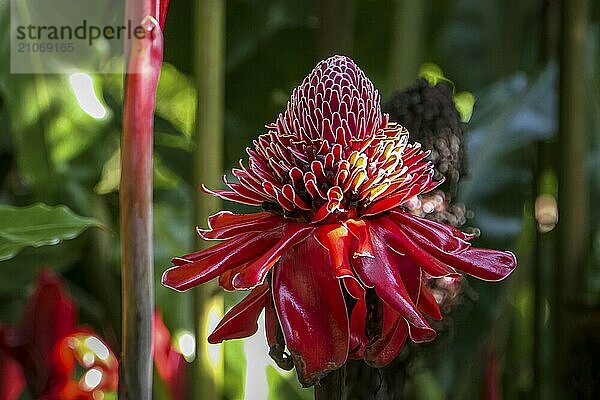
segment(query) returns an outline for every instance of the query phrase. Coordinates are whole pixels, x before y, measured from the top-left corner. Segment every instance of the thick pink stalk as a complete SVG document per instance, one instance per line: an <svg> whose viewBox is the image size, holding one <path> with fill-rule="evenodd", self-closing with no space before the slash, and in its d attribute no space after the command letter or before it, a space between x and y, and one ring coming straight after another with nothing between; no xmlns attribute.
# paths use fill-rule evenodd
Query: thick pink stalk
<svg viewBox="0 0 600 400"><path fill-rule="evenodd" d="M148 400L152 398L152 320L154 305L152 236L152 175L153 125L156 91L161 67L163 52L162 28L168 2L163 3L158 0L130 1L127 6L127 19L142 26L146 33L142 39L134 38L129 48L124 100L123 129L121 144L121 179L120 184L122 299L122 354L119 392L122 399Z"/></svg>

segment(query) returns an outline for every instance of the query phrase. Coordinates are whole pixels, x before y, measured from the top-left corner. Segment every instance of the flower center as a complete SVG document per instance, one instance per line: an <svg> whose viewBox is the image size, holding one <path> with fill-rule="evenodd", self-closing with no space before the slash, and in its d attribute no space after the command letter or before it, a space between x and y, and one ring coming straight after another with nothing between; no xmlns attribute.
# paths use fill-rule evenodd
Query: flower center
<svg viewBox="0 0 600 400"><path fill-rule="evenodd" d="M340 55L321 61L294 91L284 113L279 115L275 122L266 126L267 132L254 141L254 149L248 149L248 168L240 162L240 169L234 169L233 173L239 180L239 184L226 182L232 191L213 192L223 198L248 204L261 205L268 210L279 212L290 218L297 218L315 223L327 220L352 218L384 211L382 206L374 206L390 197L400 206L407 195L413 196L431 188L431 165L423 160L428 154L420 150L420 145L408 145L408 131L397 123L389 122L388 115L381 112L379 93L370 81L351 59Z"/></svg>

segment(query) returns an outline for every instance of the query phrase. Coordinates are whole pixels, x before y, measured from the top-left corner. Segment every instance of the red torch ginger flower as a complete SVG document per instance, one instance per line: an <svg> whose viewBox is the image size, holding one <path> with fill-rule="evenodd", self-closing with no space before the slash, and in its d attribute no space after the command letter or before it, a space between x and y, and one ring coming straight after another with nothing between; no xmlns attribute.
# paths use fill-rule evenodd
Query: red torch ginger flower
<svg viewBox="0 0 600 400"><path fill-rule="evenodd" d="M27 386L33 398L43 400L94 400L116 392L118 383L118 361L107 345L87 327L76 326L76 307L67 293L61 279L53 274L49 269L43 269L37 279L35 291L26 303L22 324L18 328L0 325L0 378L0 398L9 400L18 398Z"/></svg>
<svg viewBox="0 0 600 400"><path fill-rule="evenodd" d="M267 338L274 358L283 367L295 366L301 383L309 387L329 372L343 366L348 359L363 359L372 366L385 366L397 356L407 338L415 342L432 341L436 335L426 317L441 319L440 309L426 284L427 277L458 277L461 271L484 280L497 281L509 275L517 263L511 252L474 248L469 242L473 237L453 227L411 215L404 206L408 201L435 188L440 182L432 181L433 170L419 144L408 144L408 132L381 112L379 94L365 74L348 57L336 56L319 63L294 91L286 109L254 143L254 149L248 149L248 165L232 170L238 182L224 181L228 190L204 190L225 200L263 207L264 211L253 214L238 214L222 211L208 218L209 229L197 231L203 239L223 241L211 248L172 259L174 266L163 274L163 285L179 290L184 290L218 277L220 285L227 290L250 290L248 296L228 312L209 338L211 343L250 336L257 331L257 317L265 309Z"/></svg>

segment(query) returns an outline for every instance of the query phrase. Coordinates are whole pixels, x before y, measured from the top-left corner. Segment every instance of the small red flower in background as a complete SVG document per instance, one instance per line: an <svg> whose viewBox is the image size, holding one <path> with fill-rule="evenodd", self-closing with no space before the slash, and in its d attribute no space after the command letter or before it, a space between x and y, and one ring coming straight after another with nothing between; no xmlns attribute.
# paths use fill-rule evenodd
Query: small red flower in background
<svg viewBox="0 0 600 400"><path fill-rule="evenodd" d="M408 132L381 112L379 94L363 72L348 57L336 56L319 63L293 93L286 110L254 143L254 149L248 149L249 162L232 171L238 182L224 181L229 190L204 190L226 200L263 207L265 211L252 214L233 214L224 210L209 218L209 230L197 230L205 240L225 240L211 248L172 259L174 266L163 274L163 284L180 291L218 277L220 285L227 290L251 290L248 296L228 312L209 338L211 343L250 336L257 331L257 319L262 310L266 310L266 329L272 357L283 367L295 366L301 383L307 387L350 359L363 359L375 368L385 366L397 356L408 337L414 342L432 341L436 335L425 317L441 319L440 309L425 282L432 277L459 277L461 271L485 280L496 281L507 277L517 265L513 253L472 247L469 242L473 237L453 227L412 215L405 207L409 201L436 188L440 184L432 179L433 170L419 144L408 144ZM287 348L291 359L283 352Z"/></svg>
<svg viewBox="0 0 600 400"><path fill-rule="evenodd" d="M184 356L173 347L170 333L163 321L162 315L159 311L155 311L153 319L153 357L156 370L159 376L164 383L170 395L172 400L184 400L187 386L187 381L186 362Z"/></svg>
<svg viewBox="0 0 600 400"><path fill-rule="evenodd" d="M21 326L16 328L0 324L0 400L17 400L27 387L34 399L49 400L96 400L112 393L115 399L118 385L118 361L106 343L86 327L76 326L76 306L68 294L63 281L47 268L40 272L36 282L35 290L26 303ZM185 399L186 375L184 357L172 346L170 333L162 320L161 314L157 311L154 316L153 337L153 355L158 375L164 382L173 400Z"/></svg>
<svg viewBox="0 0 600 400"><path fill-rule="evenodd" d="M21 326L17 328L0 326L0 386L0 398L7 400L17 399L26 385L34 399L53 400L73 400L96 399L100 396L117 390L118 378L118 361L107 345L88 328L76 326L76 307L65 290L63 281L49 270L45 269L40 272L36 282L35 290L26 303Z"/></svg>
<svg viewBox="0 0 600 400"><path fill-rule="evenodd" d="M9 354L6 353L0 344L0 398L7 400L17 400L25 387L25 379L22 368L19 362ZM9 328L0 326L0 341L3 341L6 336L13 334Z"/></svg>

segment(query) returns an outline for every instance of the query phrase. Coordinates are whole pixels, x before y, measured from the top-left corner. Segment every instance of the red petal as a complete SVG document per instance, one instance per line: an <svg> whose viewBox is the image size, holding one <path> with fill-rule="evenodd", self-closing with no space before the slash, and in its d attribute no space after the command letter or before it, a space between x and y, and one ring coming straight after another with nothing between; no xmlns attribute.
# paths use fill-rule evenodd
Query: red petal
<svg viewBox="0 0 600 400"><path fill-rule="evenodd" d="M436 332L430 328L426 328L416 327L408 323L408 335L414 343L420 343L429 342L433 340L437 337L437 332Z"/></svg>
<svg viewBox="0 0 600 400"><path fill-rule="evenodd" d="M356 277L352 276L348 276L341 279L347 292L355 299L359 299L364 297L365 289L361 284Z"/></svg>
<svg viewBox="0 0 600 400"><path fill-rule="evenodd" d="M75 305L65 289L64 282L49 269L43 268L37 278L35 292L28 300L23 313L24 317L21 326L21 334L33 344L41 357L46 358L57 342L74 331L76 319L76 310Z"/></svg>
<svg viewBox="0 0 600 400"><path fill-rule="evenodd" d="M250 197L243 196L231 190L213 190L206 188L203 184L202 189L204 192L227 201L230 201L253 206L258 206L262 204L265 200L256 195L253 195Z"/></svg>
<svg viewBox="0 0 600 400"><path fill-rule="evenodd" d="M436 335L435 331L431 328L418 310L410 295L406 288L397 266L398 260L395 255L387 245L372 230L371 241L373 248L375 258L363 257L359 257L353 262L354 268L359 277L364 284L370 287L374 287L377 294L384 302L388 304L410 322L413 326L429 333L427 338L432 341ZM372 225L373 229L380 231L375 225ZM422 340L423 337L419 338L413 337L413 339Z"/></svg>
<svg viewBox="0 0 600 400"><path fill-rule="evenodd" d="M76 309L74 304L69 296L61 278L57 276L49 268L43 268L38 275L35 290L26 303L23 313L23 319L19 332L9 331L0 332L5 340L10 335L9 347L4 348L21 363L30 391L38 396L42 393L48 384L48 380L56 376L64 377L64 372L68 365L57 363L53 357L55 346L75 330Z"/></svg>
<svg viewBox="0 0 600 400"><path fill-rule="evenodd" d="M385 303L383 305L383 324L381 337L367 346L365 353L365 362L373 367L380 368L385 366L395 359L402 349L407 338L409 325L407 321L403 318L390 306Z"/></svg>
<svg viewBox="0 0 600 400"><path fill-rule="evenodd" d="M278 323L276 312L274 307L270 301L266 303L265 312L265 329L266 337L269 348L272 348L277 342L277 332L279 321Z"/></svg>
<svg viewBox="0 0 600 400"><path fill-rule="evenodd" d="M441 320L442 316L439 307L435 298L427 286L422 282L418 305L419 309L432 318L439 320Z"/></svg>
<svg viewBox="0 0 600 400"><path fill-rule="evenodd" d="M434 257L443 263L483 280L492 281L498 281L504 279L513 271L516 266L516 259L513 253L505 251L477 248L471 247L459 253L449 253L442 250L435 245L426 237L415 231L408 228L400 228L405 230L407 235L425 252L429 253Z"/></svg>
<svg viewBox="0 0 600 400"><path fill-rule="evenodd" d="M328 250L332 265L334 266L336 277L340 278L345 277L354 277L350 264L348 256L350 251L348 250L349 244L348 229L344 226L340 224L329 224L320 226L315 232L314 236L320 244Z"/></svg>
<svg viewBox="0 0 600 400"><path fill-rule="evenodd" d="M389 253L394 260L394 264L397 269L410 297L416 305L419 297L422 280L422 270L413 260L406 256L398 254L393 251Z"/></svg>
<svg viewBox="0 0 600 400"><path fill-rule="evenodd" d="M371 350L371 356L369 360L369 364L374 367L379 368L385 367L387 365L397 357L401 351L405 343L408 336L409 326L408 322L404 318L399 318L397 323L396 328L388 341L384 343L380 343L380 347L377 347Z"/></svg>
<svg viewBox="0 0 600 400"><path fill-rule="evenodd" d="M250 200L261 201L268 200L268 196L265 196L262 191L255 189L252 184L247 184L242 180L238 183L232 182L228 182L225 174L222 180L231 190L235 192L241 196L246 198Z"/></svg>
<svg viewBox="0 0 600 400"><path fill-rule="evenodd" d="M468 241L473 239L474 235L465 233L454 227L436 221L430 220L410 214L400 210L392 210L390 215L402 224L409 225L418 230L431 231L437 231L435 234L451 236Z"/></svg>
<svg viewBox="0 0 600 400"><path fill-rule="evenodd" d="M162 277L162 284L171 288L182 291L215 278L223 272L241 265L258 257L267 249L271 247L282 234L280 228L270 231L253 234L242 235L215 246L216 250L212 248L185 256L174 259L173 262L176 266L165 271Z"/></svg>
<svg viewBox="0 0 600 400"><path fill-rule="evenodd" d="M492 281L498 281L507 277L516 268L516 258L512 252L478 248L472 248L458 255L440 255L440 259L453 265L458 269L468 274L483 280Z"/></svg>
<svg viewBox="0 0 600 400"><path fill-rule="evenodd" d="M234 291L237 289L233 285L233 278L246 267L249 263L245 263L239 266L223 272L219 277L219 285L223 288L228 291Z"/></svg>
<svg viewBox="0 0 600 400"><path fill-rule="evenodd" d="M187 384L186 362L182 354L175 351L171 343L171 335L168 329L164 324L161 313L157 311L154 315L153 322L153 352L154 364L159 377L162 379L169 391L173 400L183 400L185 395L185 391Z"/></svg>
<svg viewBox="0 0 600 400"><path fill-rule="evenodd" d="M251 214L234 214L228 211L222 211L209 217L208 222L209 230L200 229L196 230L203 239L209 240L220 239L229 239L241 234L252 232L259 232L269 230L285 224L285 220L281 217L268 212L262 212Z"/></svg>
<svg viewBox="0 0 600 400"><path fill-rule="evenodd" d="M408 231L418 232L434 245L444 252L453 253L458 253L467 250L471 245L464 239L469 238L469 236L454 228L437 222L417 217L401 211L393 211L391 214L399 226Z"/></svg>
<svg viewBox="0 0 600 400"><path fill-rule="evenodd" d="M406 256L395 253L391 253L395 258L395 264L399 272L403 282L412 301L416 304L419 311L423 311L420 307L420 300L422 284L422 270L413 260ZM412 341L417 343L430 341L434 339L429 328L420 328L409 324L408 327L408 333Z"/></svg>
<svg viewBox="0 0 600 400"><path fill-rule="evenodd" d="M2 346L10 346L10 343L3 343L9 340L8 338L16 334L11 328L0 326L0 398L7 400L17 400L25 388L25 378L21 364L15 358L4 351Z"/></svg>
<svg viewBox="0 0 600 400"><path fill-rule="evenodd" d="M374 202L367 208L363 214L363 216L373 216L398 207L405 203L409 199L413 197L422 193L423 191L419 185L413 185L406 191L399 192L395 194Z"/></svg>
<svg viewBox="0 0 600 400"><path fill-rule="evenodd" d="M366 305L366 301L363 289L363 295L354 306L351 313L350 323L349 358L352 359L362 359L364 356L365 348L368 341L365 329L367 312Z"/></svg>
<svg viewBox="0 0 600 400"><path fill-rule="evenodd" d="M316 223L320 222L324 220L330 215L332 211L330 211L330 204L328 203L324 203L315 213L311 221L312 223Z"/></svg>
<svg viewBox="0 0 600 400"><path fill-rule="evenodd" d="M270 292L268 284L265 284L254 289L240 302L233 307L224 317L208 338L208 341L213 344L222 342L223 340L244 338L253 335L258 330L257 321L260 314L265 307L270 301Z"/></svg>
<svg viewBox="0 0 600 400"><path fill-rule="evenodd" d="M439 260L428 252L425 251L420 247L399 227L391 221L389 221L384 218L379 218L376 222L380 228L378 234L389 246L397 252L408 256L429 274L433 277L454 276L461 276L453 268Z"/></svg>
<svg viewBox="0 0 600 400"><path fill-rule="evenodd" d="M353 235L356 240L353 243L353 258L361 256L369 257L373 257L373 251L372 246L370 241L370 237L367 224L364 220L347 220L346 225L351 234Z"/></svg>
<svg viewBox="0 0 600 400"><path fill-rule="evenodd" d="M258 259L250 263L233 278L233 287L238 290L243 290L252 289L263 282L268 272L286 250L307 238L314 228L305 224L290 223L285 226L283 237L272 247Z"/></svg>
<svg viewBox="0 0 600 400"><path fill-rule="evenodd" d="M171 261L174 266L179 266L184 265L207 258L218 253L224 255L238 248L241 244L246 242L255 235L247 234L245 235L233 238L214 245L208 248L178 257L174 257Z"/></svg>
<svg viewBox="0 0 600 400"><path fill-rule="evenodd" d="M291 353L295 364L300 382L305 386L310 386L330 371L337 369L345 363L348 355L349 337L348 317L345 303L339 282L335 275L327 252L311 237L284 253L273 273L273 285L274 301L284 335L287 347Z"/></svg>

